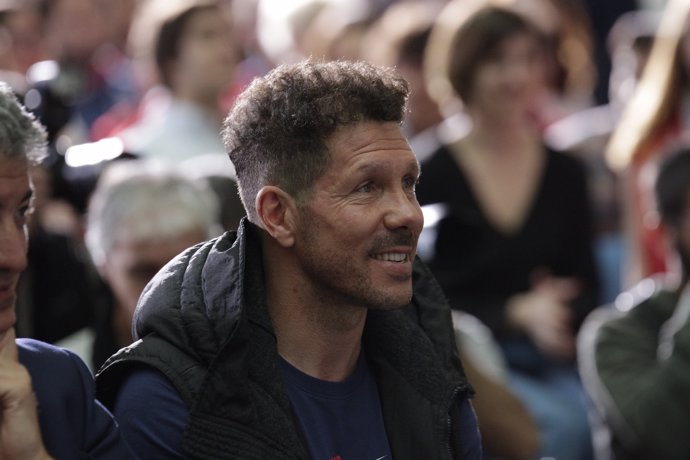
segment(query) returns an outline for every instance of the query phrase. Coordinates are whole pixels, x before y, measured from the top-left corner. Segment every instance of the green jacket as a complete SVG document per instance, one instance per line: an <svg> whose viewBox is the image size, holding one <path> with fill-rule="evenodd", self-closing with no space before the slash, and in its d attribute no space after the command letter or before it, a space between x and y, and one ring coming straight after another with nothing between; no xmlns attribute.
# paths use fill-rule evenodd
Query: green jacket
<svg viewBox="0 0 690 460"><path fill-rule="evenodd" d="M679 298L676 292L665 289L661 283L649 279L618 298L617 305L604 307L592 313L583 326L579 338L580 372L586 389L595 409L599 424L594 431L608 436L610 447L616 460L641 459L690 460L690 323L688 319L690 308L690 288Z"/></svg>

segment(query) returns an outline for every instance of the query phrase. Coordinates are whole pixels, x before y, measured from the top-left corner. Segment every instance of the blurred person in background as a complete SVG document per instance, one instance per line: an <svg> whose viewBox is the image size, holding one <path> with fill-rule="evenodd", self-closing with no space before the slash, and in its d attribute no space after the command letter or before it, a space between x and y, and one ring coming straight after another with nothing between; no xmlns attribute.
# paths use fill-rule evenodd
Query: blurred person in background
<svg viewBox="0 0 690 460"><path fill-rule="evenodd" d="M575 338L581 321L598 303L598 277L594 260L590 207L584 167L575 157L545 147L539 122L545 92L549 91L546 68L546 43L541 29L514 9L484 1L453 1L439 15L428 46L427 75L431 93L444 103L450 94L459 99L472 125L469 131L455 142L442 146L422 164L422 176L416 191L420 204L439 204L445 209L437 224L430 266L454 309L468 311L488 326L500 346L507 365L509 387L519 396L537 422L540 431L541 455L564 459L590 459L592 454L584 395L575 365Z"/></svg>
<svg viewBox="0 0 690 460"><path fill-rule="evenodd" d="M87 214L86 242L96 267L106 285L103 302L97 314L92 349L84 349L82 356L91 363L94 370L119 349L132 343L132 318L140 295L151 278L170 260L185 249L220 233L218 201L212 191L201 181L194 182L173 165L152 160L130 160L112 163L103 173L91 198Z"/></svg>
<svg viewBox="0 0 690 460"><path fill-rule="evenodd" d="M224 93L229 90L234 78L234 70L239 58L238 50L233 37L231 20L226 10L214 1L186 1L166 2L154 0L142 5L138 33L142 24L157 25L152 52L149 56L154 59L157 78L161 86L153 86L142 101L136 121L121 131L111 133L122 139L127 150L135 155L177 161L199 155L212 154L225 155L220 136L220 129L223 112L221 104Z"/></svg>
<svg viewBox="0 0 690 460"><path fill-rule="evenodd" d="M625 253L623 215L623 194L620 174L611 167L606 157L606 147L620 119L622 109L628 102L636 87L648 58L659 23L660 15L657 11L637 10L621 15L611 29L607 43L612 65L610 78L608 103L578 111L550 125L544 135L546 143L556 149L569 151L581 158L587 166L591 194L593 198L596 254L601 278L601 288L600 304L612 303L623 287L624 272Z"/></svg>
<svg viewBox="0 0 690 460"><path fill-rule="evenodd" d="M629 101L625 106L606 149L606 158L612 168L621 175L626 257L624 264L624 287L633 285L642 279L654 274L664 273L668 267L653 192L653 186L659 163L671 151L688 144L690 121L688 114L688 100L690 96L690 35L688 31L688 19L690 15L690 2L683 0L669 0L664 7L657 32L640 78Z"/></svg>
<svg viewBox="0 0 690 460"><path fill-rule="evenodd" d="M121 101L138 97L127 58L113 51L117 46L112 42L120 39L114 35L113 17L106 17L106 13L113 14L106 7L109 2L97 0L42 0L40 7L43 17L43 33L53 60L38 62L29 69L28 74L31 90L27 95L26 104L47 127L50 141L63 155L67 147L92 140L91 129L96 119ZM130 2L117 2L125 5Z"/></svg>
<svg viewBox="0 0 690 460"><path fill-rule="evenodd" d="M592 29L594 48L594 59L597 69L597 84L594 94L596 105L608 104L611 91L610 85L610 77L613 71L613 65L610 54L607 49L607 44L612 29L617 20L627 12L649 9L650 5L659 4L659 0L612 0L605 2L594 0L583 0L584 5L588 12Z"/></svg>
<svg viewBox="0 0 690 460"><path fill-rule="evenodd" d="M439 147L443 134L441 126L444 116L435 100L429 94L424 74L424 55L433 24L444 3L436 2L402 1L390 6L372 26L362 42L361 47L362 56L370 62L395 67L410 85L409 111L406 115L404 125L412 150L421 162Z"/></svg>
<svg viewBox="0 0 690 460"><path fill-rule="evenodd" d="M246 214L240 198L236 175L232 164L228 165L227 157L213 154L192 157L180 163L179 168L184 176L195 182L201 181L206 182L215 195L219 204L220 223L224 231L237 231L241 220Z"/></svg>
<svg viewBox="0 0 690 460"><path fill-rule="evenodd" d="M598 75L595 62L594 35L590 14L583 0L530 0L533 9L549 9L553 11L551 22L542 26L546 30L547 48L550 64L550 83L553 89L555 104L554 112L551 116L552 122L572 113L593 106L595 102L594 93ZM517 4L526 0L509 0ZM528 13L528 17L534 16Z"/></svg>
<svg viewBox="0 0 690 460"><path fill-rule="evenodd" d="M4 0L0 5L0 80L10 85L17 95L23 96L28 89L27 70L36 62L49 59L49 50L42 33L43 29L43 16L40 9L41 0Z"/></svg>
<svg viewBox="0 0 690 460"><path fill-rule="evenodd" d="M119 48L121 29L126 28L129 15L127 11L135 0L125 0L121 2L106 2L102 0L38 0L38 10L41 14L41 27L39 31L49 52L49 59L37 62L27 70L29 86L23 98L27 108L35 114L47 128L49 145L48 156L41 164L50 171L52 196L48 199L59 200L72 206L74 214L80 216L85 211L90 177L83 177L84 171L74 168L66 162L65 156L70 148L96 139L93 126L103 114L125 101L137 99L138 94L129 57Z"/></svg>
<svg viewBox="0 0 690 460"><path fill-rule="evenodd" d="M544 53L547 90L543 92L538 122L540 127L544 129L554 122L572 113L592 106L594 102L593 94L597 75L594 63L593 37L587 9L581 0L488 0L489 3L514 9L530 19L540 30L544 37Z"/></svg>
<svg viewBox="0 0 690 460"><path fill-rule="evenodd" d="M654 187L656 202L661 219L661 229L670 264L666 274L645 279L619 296L614 303L589 315L578 337L580 369L585 386L592 401L593 420L597 421L594 440L600 459L632 460L657 458L668 460L690 459L690 438L686 435L690 422L690 399L686 390L690 375L690 286L688 282L690 275L690 151L687 147L670 153L661 163Z"/></svg>

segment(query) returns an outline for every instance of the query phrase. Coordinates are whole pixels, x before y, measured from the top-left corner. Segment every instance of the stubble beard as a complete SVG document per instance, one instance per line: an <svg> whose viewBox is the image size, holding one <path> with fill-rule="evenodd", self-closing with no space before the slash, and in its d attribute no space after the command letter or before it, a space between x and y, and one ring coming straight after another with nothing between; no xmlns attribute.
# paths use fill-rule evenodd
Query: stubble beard
<svg viewBox="0 0 690 460"><path fill-rule="evenodd" d="M346 249L334 248L332 244L324 244L319 236L323 234L320 224L316 218L312 218L308 211L302 213L302 237L298 243L298 249L303 271L310 281L311 287L319 304L332 306L338 311L356 311L360 309L392 310L402 307L410 302L412 295L411 280L409 291L402 299L400 293L390 292L375 286L370 272L363 263L356 260L357 254ZM326 311L317 314L330 315ZM339 315L334 311L335 316Z"/></svg>

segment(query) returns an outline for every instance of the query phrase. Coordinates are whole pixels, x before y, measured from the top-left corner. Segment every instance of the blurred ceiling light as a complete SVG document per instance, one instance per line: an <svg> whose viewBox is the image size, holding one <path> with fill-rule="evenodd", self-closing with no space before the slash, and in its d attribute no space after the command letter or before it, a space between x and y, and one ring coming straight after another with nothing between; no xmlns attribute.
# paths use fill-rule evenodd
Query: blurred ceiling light
<svg viewBox="0 0 690 460"><path fill-rule="evenodd" d="M116 158L124 153L124 145L120 139L116 138L105 138L96 142L75 145L68 148L65 153L65 161L68 166L73 167L77 167L98 164L102 162L111 160Z"/></svg>

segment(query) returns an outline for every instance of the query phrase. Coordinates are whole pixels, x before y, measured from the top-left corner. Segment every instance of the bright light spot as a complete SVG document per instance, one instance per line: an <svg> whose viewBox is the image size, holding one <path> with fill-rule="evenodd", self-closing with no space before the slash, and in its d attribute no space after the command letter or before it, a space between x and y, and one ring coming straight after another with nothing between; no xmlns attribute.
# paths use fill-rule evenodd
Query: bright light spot
<svg viewBox="0 0 690 460"><path fill-rule="evenodd" d="M424 227L432 227L436 225L447 213L447 205L440 203L426 205L421 207L424 218Z"/></svg>
<svg viewBox="0 0 690 460"><path fill-rule="evenodd" d="M69 147L65 154L65 160L67 165L71 167L78 167L82 166L93 165L116 158L124 152L124 146L121 140L117 138L106 138L95 142L76 145Z"/></svg>
<svg viewBox="0 0 690 460"><path fill-rule="evenodd" d="M617 296L615 302L615 306L619 311L626 312L630 310L634 305L635 299L633 295L628 292L624 292Z"/></svg>
<svg viewBox="0 0 690 460"><path fill-rule="evenodd" d="M59 74L59 66L57 62L53 60L43 60L45 61L40 61L34 64L28 69L27 74L29 81L34 82L40 82L54 79Z"/></svg>

